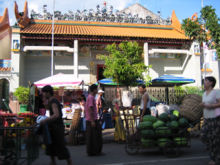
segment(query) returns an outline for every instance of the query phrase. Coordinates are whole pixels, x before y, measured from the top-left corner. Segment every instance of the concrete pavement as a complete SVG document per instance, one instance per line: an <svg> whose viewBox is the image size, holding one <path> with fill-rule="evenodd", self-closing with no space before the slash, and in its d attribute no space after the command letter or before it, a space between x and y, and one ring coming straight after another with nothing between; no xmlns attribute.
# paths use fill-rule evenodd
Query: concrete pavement
<svg viewBox="0 0 220 165"><path fill-rule="evenodd" d="M92 157L88 157L86 153L86 145L68 146L68 148L70 151L73 162L73 165L142 165L146 164L151 165L189 165L208 165L209 158L204 146L197 138L192 138L191 148L183 148L181 156L176 158L168 158L163 155L160 151L156 150L153 152L149 152L143 151L134 156L128 155L125 151L125 144L118 144L113 142L113 135L111 130L107 130L107 131L103 133L104 137L105 144L103 145L103 149L104 155ZM50 160L48 156L45 155L43 150L41 150L39 157L36 161L33 162L33 165L48 165ZM64 165L67 163L64 161L58 161L57 165Z"/></svg>

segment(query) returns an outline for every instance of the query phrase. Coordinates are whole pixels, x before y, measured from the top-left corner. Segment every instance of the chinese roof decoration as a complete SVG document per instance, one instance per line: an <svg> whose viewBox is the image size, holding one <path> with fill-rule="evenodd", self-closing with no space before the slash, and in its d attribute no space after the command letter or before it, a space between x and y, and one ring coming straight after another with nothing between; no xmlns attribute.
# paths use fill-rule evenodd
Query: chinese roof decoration
<svg viewBox="0 0 220 165"><path fill-rule="evenodd" d="M19 12L18 9L18 7L16 2L15 0L14 10L16 19L19 26L19 27L23 28L29 24L30 20L28 16L28 4L26 0L25 3L25 4L23 12Z"/></svg>
<svg viewBox="0 0 220 165"><path fill-rule="evenodd" d="M82 11L78 10L74 13L73 11L68 11L68 13L63 14L59 11L55 11L54 32L56 39L66 40L70 40L75 39L88 41L95 41L118 42L137 39L147 41L147 42L158 43L158 40L153 39L166 39L168 43L178 43L172 40L182 40L179 44L185 41L189 41L190 40L184 33L181 29L181 25L174 11L173 11L171 19L163 20L158 15L154 14L149 10L142 7L142 10L146 10L145 17L148 13L155 19L144 19L137 16L139 15L125 14L125 10L113 12L113 6L107 7L106 2L102 8L98 4L96 11L91 9ZM27 2L25 2L24 12L20 13L18 11L17 5L15 2L15 13L19 27L21 28L20 32L23 36L22 37L26 39L51 39L52 27L52 14L47 11L47 7L45 4L43 7L43 14L39 14L32 10L29 19L27 12ZM138 4L137 7L142 6ZM147 18L151 18L148 15Z"/></svg>
<svg viewBox="0 0 220 165"><path fill-rule="evenodd" d="M171 21L169 17L165 20L160 17L160 15L155 19L153 19L150 15L145 18L141 18L138 14L133 15L130 13L125 13L124 11L114 10L113 6L107 6L106 2L104 2L103 8L99 5L96 6L96 10L92 9L86 10L87 9L82 10L78 10L75 12L70 10L66 13L61 13L61 11L54 11L54 13L55 20L60 20L79 21L100 22L108 22L127 23L148 24L154 24L167 25L171 24ZM43 5L43 13L38 13L33 10L31 12L31 18L33 19L52 20L53 14L47 11L47 5Z"/></svg>
<svg viewBox="0 0 220 165"><path fill-rule="evenodd" d="M9 20L8 11L7 7L4 11L4 12L3 16L0 16L0 40L5 37L5 36L9 34L10 30L9 32L10 27Z"/></svg>

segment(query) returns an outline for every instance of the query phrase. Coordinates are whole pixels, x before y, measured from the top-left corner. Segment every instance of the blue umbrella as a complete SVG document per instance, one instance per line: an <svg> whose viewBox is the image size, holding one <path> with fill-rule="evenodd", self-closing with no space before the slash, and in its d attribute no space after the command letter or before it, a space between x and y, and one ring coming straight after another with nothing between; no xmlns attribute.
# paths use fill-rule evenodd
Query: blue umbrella
<svg viewBox="0 0 220 165"><path fill-rule="evenodd" d="M113 81L112 78L107 78L99 80L98 79L98 83L106 85L118 85L118 83Z"/></svg>
<svg viewBox="0 0 220 165"><path fill-rule="evenodd" d="M162 76L161 76L152 80L152 85L150 86L163 86L168 87L177 86L185 84L193 83L196 81L193 79L187 78L178 76L168 75L164 75Z"/></svg>
<svg viewBox="0 0 220 165"><path fill-rule="evenodd" d="M106 79L102 79L97 82L98 83L105 85L121 85L119 84L116 82L114 82L112 78L104 78ZM137 84L143 84L146 83L142 80L136 80Z"/></svg>
<svg viewBox="0 0 220 165"><path fill-rule="evenodd" d="M160 87L167 87L165 88L166 100L167 105L169 102L169 92L168 87L178 86L191 83L193 83L196 81L193 79L177 76L169 75L164 75L162 76L161 76L152 80L152 84L149 86Z"/></svg>

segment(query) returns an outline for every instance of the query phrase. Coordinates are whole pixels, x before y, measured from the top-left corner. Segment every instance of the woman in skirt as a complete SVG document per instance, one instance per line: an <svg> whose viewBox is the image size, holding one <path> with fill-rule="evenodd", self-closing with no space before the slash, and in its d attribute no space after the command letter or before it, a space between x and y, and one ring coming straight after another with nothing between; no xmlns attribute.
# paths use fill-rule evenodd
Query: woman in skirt
<svg viewBox="0 0 220 165"><path fill-rule="evenodd" d="M204 92L202 101L203 101L202 105L204 109L203 111L204 123L201 134L202 141L206 144L207 149L209 153L210 159L209 165L215 165L219 163L220 163L220 116L218 116L218 110L220 107L220 92L213 89L216 83L216 79L215 78L210 76L211 77L206 77L204 81L204 86L205 92Z"/></svg>

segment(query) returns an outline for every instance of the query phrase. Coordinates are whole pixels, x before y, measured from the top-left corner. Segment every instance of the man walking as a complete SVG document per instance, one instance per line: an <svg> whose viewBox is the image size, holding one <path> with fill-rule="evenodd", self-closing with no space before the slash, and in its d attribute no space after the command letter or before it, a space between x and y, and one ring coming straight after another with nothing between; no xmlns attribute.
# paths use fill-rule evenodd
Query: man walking
<svg viewBox="0 0 220 165"><path fill-rule="evenodd" d="M100 123L98 121L98 117L96 104L95 97L97 93L97 85L94 84L89 87L89 92L90 92L87 98L85 108L86 126L86 140L87 152L88 156L93 156L101 154L102 148L102 131Z"/></svg>

